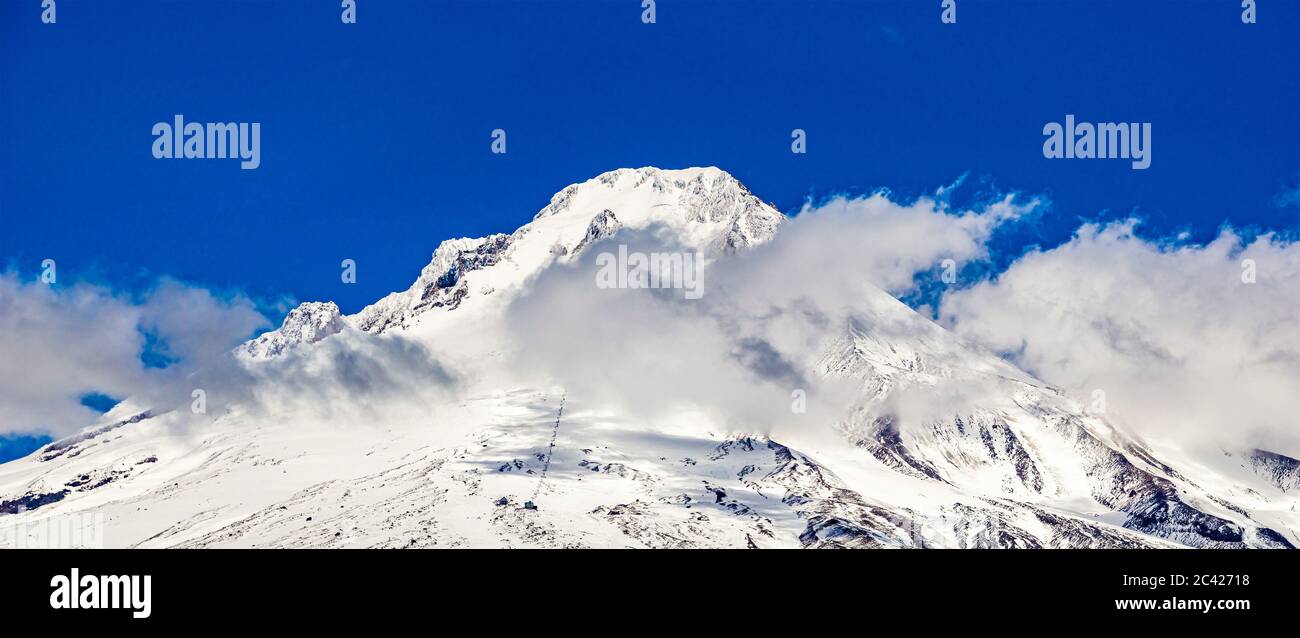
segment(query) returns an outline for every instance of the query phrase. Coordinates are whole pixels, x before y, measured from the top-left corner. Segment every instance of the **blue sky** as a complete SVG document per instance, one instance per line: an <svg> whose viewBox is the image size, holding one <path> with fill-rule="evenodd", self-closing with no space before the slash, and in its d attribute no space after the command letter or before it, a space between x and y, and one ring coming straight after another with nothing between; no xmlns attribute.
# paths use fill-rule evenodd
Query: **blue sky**
<svg viewBox="0 0 1300 638"><path fill-rule="evenodd" d="M1300 4L1263 1L1258 24L1242 25L1236 2L960 2L957 25L940 24L937 2L658 2L656 25L641 24L639 2L420 2L361 0L358 24L343 25L333 2L60 1L56 25L43 25L32 3L0 0L0 119L7 151L0 160L1 255L21 270L35 272L42 258L56 257L62 276L140 283L162 274L208 285L243 289L260 298L333 299L350 312L390 291L406 288L442 238L512 231L564 186L616 167L718 165L785 210L794 210L807 198L886 187L903 194L922 193L971 173L959 197L996 189L1048 194L1054 208L1025 241L1060 242L1084 219L1143 215L1149 234L1188 229L1206 239L1223 223L1294 228L1298 209L1273 206L1272 198L1300 176ZM1090 120L1133 120L1153 122L1153 166L1136 172L1120 161L1051 161L1041 158L1042 126L1068 113ZM194 121L261 121L263 166L243 172L235 162L154 160L150 127L177 112ZM337 275L342 257L358 260L358 283L345 287ZM794 127L810 135L807 155L788 152ZM490 154L490 131L507 130L508 154Z"/></svg>
<svg viewBox="0 0 1300 638"><path fill-rule="evenodd" d="M941 24L939 2L718 2L658 1L656 24L642 24L640 0L533 2L359 0L358 24L343 25L333 1L58 0L57 25L40 24L38 1L0 0L0 267L34 276L43 258L57 259L61 281L100 281L129 291L166 276L226 290L241 290L259 300L336 300L346 313L410 284L441 239L513 231L565 186L617 167L717 165L783 210L793 213L805 200L886 187L906 197L926 193L968 174L956 201L1012 190L1048 196L1049 212L998 241L1003 262L1034 243L1050 246L1066 240L1083 219L1145 218L1149 237L1188 231L1193 240L1206 241L1223 225L1294 231L1300 208L1278 205L1277 196L1300 180L1300 3L1260 0L1258 24L1243 25L1236 0L1161 2L958 2L958 24ZM1136 172L1124 161L1044 160L1042 126L1069 113L1088 121L1147 121L1153 124L1153 166ZM189 120L261 122L262 165L241 171L236 161L153 160L151 127L179 112ZM359 264L356 285L341 284L338 263L348 257ZM508 154L492 155L490 132L499 127L508 134ZM790 131L807 130L808 154L790 153Z"/></svg>

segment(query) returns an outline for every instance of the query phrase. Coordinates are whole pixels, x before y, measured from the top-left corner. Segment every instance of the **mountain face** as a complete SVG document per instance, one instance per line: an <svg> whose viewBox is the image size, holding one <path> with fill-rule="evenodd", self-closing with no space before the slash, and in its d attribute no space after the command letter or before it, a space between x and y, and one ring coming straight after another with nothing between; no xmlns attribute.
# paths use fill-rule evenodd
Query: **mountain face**
<svg viewBox="0 0 1300 638"><path fill-rule="evenodd" d="M198 417L183 405L170 410L128 400L81 433L0 467L0 530L0 546L26 543L62 517L103 513L105 545L141 547L702 547L913 548L1146 547L1289 548L1300 542L1300 461L1269 451L1225 452L1217 464L1202 463L1177 447L1144 441L1002 359L973 347L880 290L871 290L843 324L829 325L805 363L821 378L853 388L852 401L835 418L778 435L723 431L701 416L665 422L559 388L491 373L467 383L456 395L424 401L413 414L384 411L378 395L328 386L321 369L348 379L425 360L409 354L428 349L493 370L503 366L492 324L550 268L564 268L603 242L636 231L668 232L712 261L730 259L776 238L786 218L720 169L616 170L564 189L514 233L444 241L411 286L347 317L332 303L307 303L291 311L281 327L236 348L236 362L257 381L258 396L289 396L282 386L322 386L312 402L333 407L314 411L283 399L257 409L237 403ZM938 407L935 392L963 399Z"/></svg>
<svg viewBox="0 0 1300 638"><path fill-rule="evenodd" d="M468 298L518 292L528 279L555 261L566 262L578 257L587 247L623 228L644 229L656 224L681 232L681 239L711 255L728 254L769 240L785 217L753 195L730 175L717 169L664 170L647 168L616 170L561 190L530 222L509 235L499 234L477 239L444 240L410 289L389 295L348 319L350 324L363 331L377 333L406 325L428 311L455 309Z"/></svg>
<svg viewBox="0 0 1300 638"><path fill-rule="evenodd" d="M1253 470L1260 476L1264 478L1272 485L1285 492L1300 487L1300 460L1264 450L1256 449L1250 453L1250 463Z"/></svg>

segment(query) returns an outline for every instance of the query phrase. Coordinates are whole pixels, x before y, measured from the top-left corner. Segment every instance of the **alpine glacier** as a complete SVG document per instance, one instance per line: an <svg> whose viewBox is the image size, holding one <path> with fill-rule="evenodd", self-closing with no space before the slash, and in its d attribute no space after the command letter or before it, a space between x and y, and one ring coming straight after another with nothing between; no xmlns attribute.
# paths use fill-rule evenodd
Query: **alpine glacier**
<svg viewBox="0 0 1300 638"><path fill-rule="evenodd" d="M1145 441L992 353L981 351L868 283L842 314L817 305L816 294L764 278L759 258L791 221L720 169L619 169L562 190L514 233L443 241L411 286L346 317L334 303L306 303L291 311L280 328L236 347L229 362L193 380L207 403L196 410L188 388L169 406L126 400L83 431L0 468L0 545L31 544L62 518L103 514L103 544L112 547L316 547L961 548L1104 547L1291 548L1300 542L1300 461L1268 450L1224 450L1221 462L1207 463L1164 441ZM760 425L745 412L640 410L565 375L566 359L547 354L549 375L522 364L542 346L519 336L567 329L609 357L595 368L619 394L653 393L655 379L621 377L618 339L653 339L603 315L575 328L576 315L527 314L527 307L574 307L580 296L607 294L593 284L564 287L554 281L615 240L658 241L698 252L709 263L709 292L743 309L734 317L672 308L666 314L700 340L690 348L734 353L735 366L782 368L781 382L753 381L754 404L776 391L785 409ZM793 348L744 333L746 311L754 317L795 317L810 348ZM835 399L833 409L791 410L799 383ZM678 359L671 334L666 331L661 351ZM744 291L737 278L763 281ZM662 291L629 290L642 300Z"/></svg>

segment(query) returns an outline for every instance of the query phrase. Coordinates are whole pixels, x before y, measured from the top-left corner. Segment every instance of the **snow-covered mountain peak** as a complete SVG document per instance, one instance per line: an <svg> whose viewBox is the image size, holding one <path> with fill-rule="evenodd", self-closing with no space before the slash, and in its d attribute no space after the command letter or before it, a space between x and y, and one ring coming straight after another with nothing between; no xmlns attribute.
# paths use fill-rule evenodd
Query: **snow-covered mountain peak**
<svg viewBox="0 0 1300 638"><path fill-rule="evenodd" d="M236 354L255 360L272 358L299 344L311 344L341 331L347 327L337 305L332 302L307 302L300 305L289 312L280 328L263 334L243 344L236 350Z"/></svg>
<svg viewBox="0 0 1300 638"><path fill-rule="evenodd" d="M613 212L625 227L640 228L655 223L663 224L685 234L686 241L714 254L726 253L768 241L785 217L755 196L732 175L715 167L668 170L646 167L637 169L620 169L604 173L585 182L568 186L553 197L550 204L537 213L533 222L554 218L575 218L586 222L605 211Z"/></svg>
<svg viewBox="0 0 1300 638"><path fill-rule="evenodd" d="M453 310L465 302L493 296L501 299L522 288L524 283L554 261L573 260L591 245L624 229L643 229L658 225L669 229L685 244L711 256L727 254L771 240L785 216L758 198L730 174L715 167L672 170L648 168L614 170L562 189L531 221L510 234L497 234L482 238L462 238L442 242L409 290L390 294L347 320L359 329L374 333L408 325L417 317L433 309Z"/></svg>
<svg viewBox="0 0 1300 638"><path fill-rule="evenodd" d="M954 334L878 288L864 286L843 315L779 351L805 363L808 395L823 404L817 415L781 410L764 436L719 430L707 412L661 413L605 399L585 385L513 365L512 348L568 366L582 357L508 332L520 307L501 303L524 290L543 296L556 288L530 285L538 273L605 249L627 231L662 230L726 271L727 253L770 240L785 218L715 167L668 171L645 168L615 170L561 190L537 216L512 233L442 241L411 286L345 318L333 303L309 303L292 310L282 325L236 350L249 363L296 351L255 374L258 410L233 402L214 417L129 400L82 432L0 468L0 514L24 522L92 510L107 512L109 545L153 546L428 547L443 546L614 547L1293 547L1300 543L1300 460L1266 451L1227 455L1210 465L1179 446L1141 440L1118 415L1084 404ZM458 375L445 396L443 362ZM617 331L617 338L642 339L635 331ZM609 352L608 365L622 365L619 353ZM773 388L755 385L755 398Z"/></svg>
<svg viewBox="0 0 1300 638"><path fill-rule="evenodd" d="M534 220L565 213L575 208L577 199L604 191L625 193L642 189L658 192L683 191L748 194L748 190L731 175L715 167L694 168L667 170L651 167L637 168L621 168L603 173L584 182L572 184L555 194L548 205L535 215Z"/></svg>

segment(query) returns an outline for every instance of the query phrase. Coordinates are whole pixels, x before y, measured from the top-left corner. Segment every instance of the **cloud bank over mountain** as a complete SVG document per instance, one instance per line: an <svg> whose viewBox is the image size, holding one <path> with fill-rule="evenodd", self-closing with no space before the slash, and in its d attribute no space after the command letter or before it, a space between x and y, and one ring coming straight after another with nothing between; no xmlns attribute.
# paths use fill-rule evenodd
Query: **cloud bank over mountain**
<svg viewBox="0 0 1300 638"><path fill-rule="evenodd" d="M154 395L159 389L224 357L231 347L268 323L249 298L238 294L226 296L166 278L142 295L132 295L86 283L47 285L38 281L22 281L15 272L0 273L0 387L0 432L47 431L59 436L88 425L99 413L81 404L80 397L90 392L119 397ZM153 366L142 355L148 350L154 358ZM172 363L161 368L158 359Z"/></svg>
<svg viewBox="0 0 1300 638"><path fill-rule="evenodd" d="M958 265L987 257L986 242L998 226L1031 214L1042 202L1009 195L971 209L950 210L944 202L926 197L903 205L878 192L861 198L835 197L819 205L808 204L765 242L746 251L710 261L703 275L704 295L699 300L687 298L680 290L596 289L594 255L626 244L628 251L648 253L692 250L661 230L620 232L615 238L594 244L577 261L542 272L529 292L506 313L516 357L511 366L532 376L543 375L579 394L637 414L705 413L725 428L771 433L783 427L832 422L856 392L841 381L825 378L813 368L827 338L843 331L850 317L875 303L899 304L878 290L910 290L918 273L929 271L948 258ZM792 404L798 401L806 412L795 414Z"/></svg>
<svg viewBox="0 0 1300 638"><path fill-rule="evenodd" d="M1095 390L1104 392L1107 415L1141 432L1222 445L1245 444L1298 453L1296 397L1300 387L1300 244L1269 233L1247 240L1229 228L1205 245L1145 240L1135 234L1136 220L1112 223L1083 225L1071 241L1052 249L1029 252L994 279L947 293L940 309L941 321L958 333L1007 356L1019 366L1090 401Z"/></svg>
<svg viewBox="0 0 1300 638"><path fill-rule="evenodd" d="M899 203L886 194L834 198L787 219L719 168L646 169L614 170L560 190L536 216L512 233L443 241L410 287L346 317L331 301L299 304L277 329L232 348L239 332L262 321L248 301L178 285L131 297L84 285L53 288L7 280L5 328L38 337L24 356L66 367L88 343L73 328L85 324L113 349L110 365L83 370L39 370L67 404L84 391L119 392L130 398L89 427L6 465L0 508L24 516L107 508L117 544L171 546L432 546L1131 547L1293 547L1296 462L1277 436L1294 374L1292 283L1297 275L1293 245L1270 234L1246 241L1229 232L1207 246L1138 239L1131 223L1085 226L1062 247L1028 252L990 281L970 277L1006 260L993 252L1018 225L1035 223L1044 201L1011 194L956 208L943 188L934 197ZM659 272L659 285L644 285L636 264L694 269L691 281ZM899 300L928 294L946 328ZM1108 406L1089 401L1092 382L1112 393ZM116 365L127 371L114 385L101 381ZM1143 398L1166 409L1141 411Z"/></svg>
<svg viewBox="0 0 1300 638"><path fill-rule="evenodd" d="M1248 241L1229 228L1207 245L1139 238L1136 219L1106 224L1083 224L1071 241L1050 250L1032 250L987 281L956 281L942 295L937 320L944 326L1092 405L1100 395L1107 414L1136 432L1218 446L1256 446L1300 453L1294 426L1300 363L1300 245L1268 232ZM1001 226L1025 219L1045 204L1042 199L1006 197L974 210L949 210L944 202L926 198L901 204L880 192L866 197L837 197L820 204L806 204L768 243L732 259L711 262L704 278L709 292L697 303L671 295L590 289L591 269L548 272L539 279L537 293L518 304L518 338L532 344L531 363L555 362L550 371L567 382L652 411L673 403L706 406L749 424L789 422L790 391L799 387L815 393L807 359L829 323L843 322L868 283L900 295L947 258L960 265L989 258L989 239ZM1243 283L1243 260L1254 260L1255 283ZM641 237L642 250L673 249Z"/></svg>

